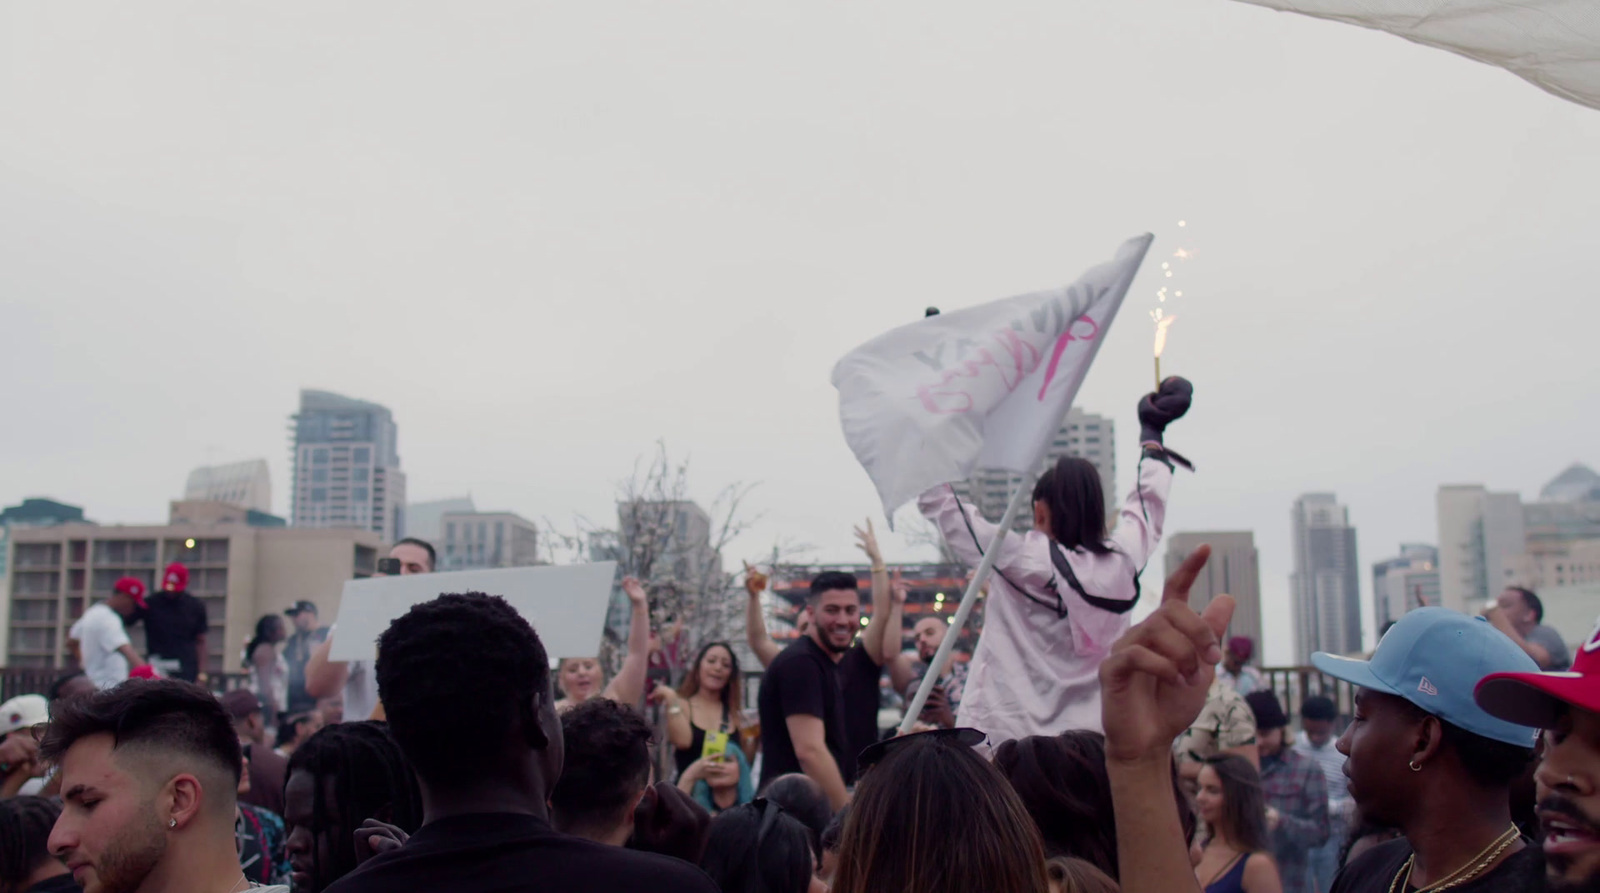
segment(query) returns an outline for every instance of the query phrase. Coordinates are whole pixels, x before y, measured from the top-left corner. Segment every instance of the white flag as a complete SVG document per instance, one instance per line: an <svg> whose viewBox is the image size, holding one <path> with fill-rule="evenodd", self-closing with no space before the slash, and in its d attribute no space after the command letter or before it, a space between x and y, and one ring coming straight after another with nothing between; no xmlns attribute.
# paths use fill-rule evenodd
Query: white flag
<svg viewBox="0 0 1600 893"><path fill-rule="evenodd" d="M1254 4L1389 32L1417 43L1446 50L1508 70L1555 95L1600 110L1600 3L1595 0L1242 0Z"/></svg>
<svg viewBox="0 0 1600 893"><path fill-rule="evenodd" d="M891 331L853 350L836 365L831 378L840 395L840 415L846 440L876 486L888 515L929 488L968 477L975 466L1027 473L1034 471L1068 410L1153 238L1147 233L1124 242L1111 262L1096 266L1069 287L1014 297L923 319Z"/></svg>

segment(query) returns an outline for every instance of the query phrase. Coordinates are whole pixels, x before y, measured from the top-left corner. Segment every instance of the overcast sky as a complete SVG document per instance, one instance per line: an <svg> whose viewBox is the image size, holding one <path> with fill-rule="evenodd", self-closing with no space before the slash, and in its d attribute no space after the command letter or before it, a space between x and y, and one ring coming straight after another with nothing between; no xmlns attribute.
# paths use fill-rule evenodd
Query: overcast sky
<svg viewBox="0 0 1600 893"><path fill-rule="evenodd" d="M1528 495L1574 460L1600 462L1595 347L1600 268L1600 113L1558 100L1500 70L1371 32L1218 0L825 4L672 3L10 4L0 9L0 353L7 421L0 428L0 502L40 494L84 505L99 522L159 521L194 465L263 456L272 463L276 510L287 512L288 420L302 386L329 389L392 407L413 500L461 495L535 519L607 516L616 483L659 437L693 461L694 491L705 499L729 481L761 481L752 504L767 514L732 557L757 557L779 536L816 544L814 559L852 560L850 524L878 511L873 489L841 438L829 369L851 347L936 305L951 308L1068 282L1135 232L1154 231L1157 244L1078 400L1117 419L1119 488L1132 485L1138 396L1151 387L1150 320L1163 259L1186 246L1165 370L1196 382L1195 408L1167 437L1200 467L1175 483L1169 530L1254 529L1260 549L1270 663L1288 661L1289 505L1303 491L1335 491L1358 526L1364 600L1370 598L1370 565L1409 541L1435 541L1434 491L1441 482L1482 482ZM889 560L926 559L928 553L890 539Z"/></svg>

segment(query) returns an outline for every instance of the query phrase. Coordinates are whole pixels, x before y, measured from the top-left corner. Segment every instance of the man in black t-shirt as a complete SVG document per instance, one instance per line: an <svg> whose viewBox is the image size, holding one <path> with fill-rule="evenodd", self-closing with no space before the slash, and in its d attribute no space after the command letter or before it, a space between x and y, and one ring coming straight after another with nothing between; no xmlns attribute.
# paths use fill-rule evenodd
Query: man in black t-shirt
<svg viewBox="0 0 1600 893"><path fill-rule="evenodd" d="M557 832L550 824L547 803L564 765L564 744L546 650L528 623L502 598L471 593L447 594L414 607L393 622L379 640L375 677L391 731L415 771L426 806L423 826L401 846L374 857L327 888L326 893L479 893L526 890L544 893L594 893L645 889L657 893L716 893L716 885L698 867L673 858L606 845Z"/></svg>
<svg viewBox="0 0 1600 893"><path fill-rule="evenodd" d="M161 590L147 597L148 606L141 616L145 623L147 652L153 664L158 660L177 661L177 671L164 670L169 677L191 682L199 680L207 650L208 619L205 605L187 591L189 573L185 565L175 562L168 565L163 574Z"/></svg>
<svg viewBox="0 0 1600 893"><path fill-rule="evenodd" d="M319 627L318 607L312 601L300 600L284 612L294 624L295 631L286 641L282 653L288 668L286 714L304 713L316 709L317 699L306 690L305 668L313 649L327 638L327 630Z"/></svg>

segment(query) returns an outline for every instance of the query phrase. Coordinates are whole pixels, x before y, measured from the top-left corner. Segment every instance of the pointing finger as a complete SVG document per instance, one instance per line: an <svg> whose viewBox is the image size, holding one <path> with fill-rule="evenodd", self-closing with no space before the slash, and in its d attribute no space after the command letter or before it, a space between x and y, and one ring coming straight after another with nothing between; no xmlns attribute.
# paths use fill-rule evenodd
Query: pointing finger
<svg viewBox="0 0 1600 893"><path fill-rule="evenodd" d="M1186 558L1176 571L1166 580L1161 602L1178 601L1187 602L1190 589L1198 575L1208 561L1211 551L1209 545L1203 545Z"/></svg>

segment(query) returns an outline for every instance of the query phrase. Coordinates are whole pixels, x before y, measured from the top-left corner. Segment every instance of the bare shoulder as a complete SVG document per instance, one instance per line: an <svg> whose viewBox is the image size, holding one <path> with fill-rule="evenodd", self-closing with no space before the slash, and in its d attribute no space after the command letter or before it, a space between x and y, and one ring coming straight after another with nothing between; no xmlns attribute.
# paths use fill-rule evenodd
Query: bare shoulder
<svg viewBox="0 0 1600 893"><path fill-rule="evenodd" d="M1243 876L1243 887L1247 893L1282 893L1282 883L1277 866L1270 854L1263 852L1251 854L1246 860Z"/></svg>

